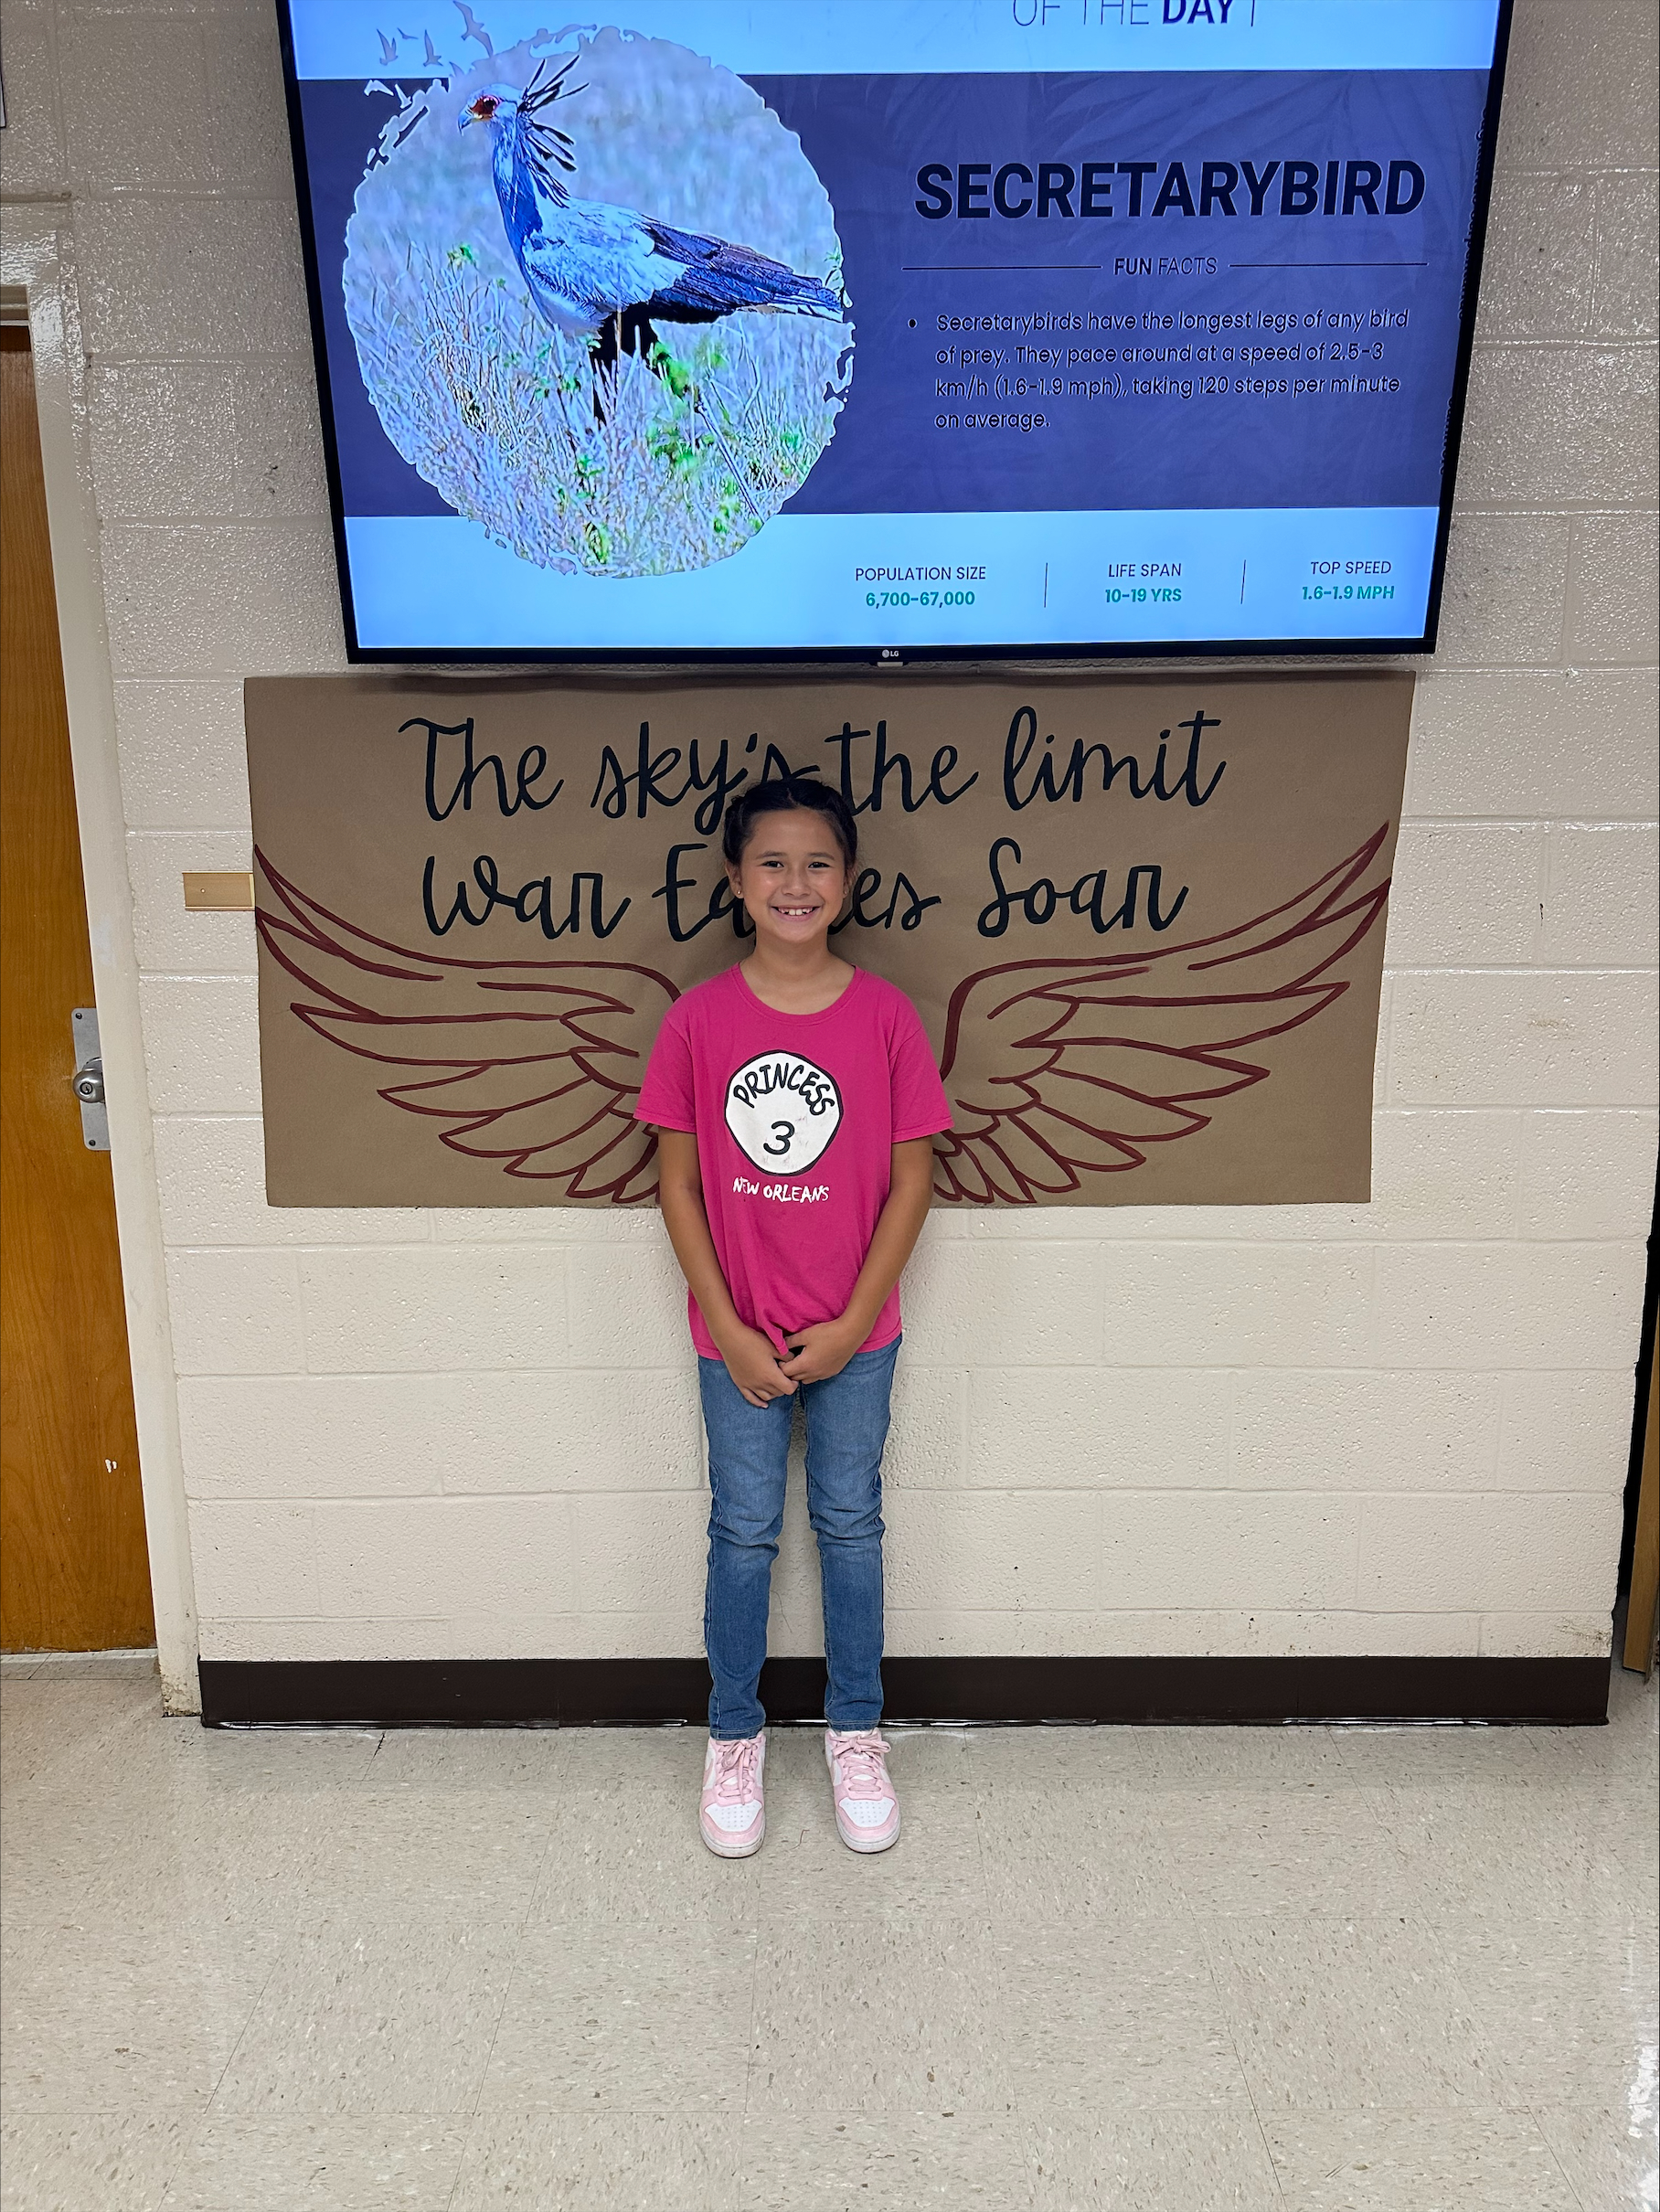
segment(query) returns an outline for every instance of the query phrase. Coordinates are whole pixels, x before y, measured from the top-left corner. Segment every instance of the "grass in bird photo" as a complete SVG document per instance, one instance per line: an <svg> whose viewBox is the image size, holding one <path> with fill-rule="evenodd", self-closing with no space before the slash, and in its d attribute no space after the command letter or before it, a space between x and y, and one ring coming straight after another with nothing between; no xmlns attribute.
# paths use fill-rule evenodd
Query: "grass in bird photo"
<svg viewBox="0 0 1660 2212"><path fill-rule="evenodd" d="M421 89L388 122L358 189L346 239L345 299L365 385L392 444L456 509L519 557L553 570L620 578L697 569L736 553L803 483L831 438L851 380L853 332L831 202L799 143L754 90L729 71L674 43L606 28L555 51L548 33L492 56L467 74Z"/></svg>

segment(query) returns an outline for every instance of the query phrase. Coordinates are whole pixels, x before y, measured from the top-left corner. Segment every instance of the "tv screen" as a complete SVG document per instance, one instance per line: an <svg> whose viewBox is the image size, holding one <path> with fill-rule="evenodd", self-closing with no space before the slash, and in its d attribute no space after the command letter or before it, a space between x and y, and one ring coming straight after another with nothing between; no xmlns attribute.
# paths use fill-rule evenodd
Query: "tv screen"
<svg viewBox="0 0 1660 2212"><path fill-rule="evenodd" d="M356 659L846 657L1415 650L1433 643L1509 0L619 0L600 20L562 29L541 0L285 0L290 102L349 646Z"/></svg>

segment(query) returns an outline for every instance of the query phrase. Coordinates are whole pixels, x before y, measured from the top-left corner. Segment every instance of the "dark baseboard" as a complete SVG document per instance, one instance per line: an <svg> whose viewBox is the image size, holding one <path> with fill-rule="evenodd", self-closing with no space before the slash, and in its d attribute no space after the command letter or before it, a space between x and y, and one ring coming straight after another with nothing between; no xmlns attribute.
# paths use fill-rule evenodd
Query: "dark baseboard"
<svg viewBox="0 0 1660 2212"><path fill-rule="evenodd" d="M1605 1721L1610 1675L1608 1659L1501 1657L890 1657L882 1670L889 1720L983 1723L1211 1723L1242 1725L1357 1721L1592 1724ZM329 1725L495 1727L706 1724L709 1676L702 1658L272 1662L204 1660L199 1666L204 1726ZM771 1719L782 1723L822 1718L825 1676L823 1660L782 1657L766 1662L761 1692Z"/></svg>

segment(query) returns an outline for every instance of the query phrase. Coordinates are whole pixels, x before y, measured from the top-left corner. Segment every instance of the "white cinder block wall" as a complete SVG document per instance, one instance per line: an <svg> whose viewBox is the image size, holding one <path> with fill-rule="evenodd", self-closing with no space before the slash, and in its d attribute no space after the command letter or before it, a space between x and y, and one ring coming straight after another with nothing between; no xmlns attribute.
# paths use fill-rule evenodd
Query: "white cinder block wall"
<svg viewBox="0 0 1660 2212"><path fill-rule="evenodd" d="M933 1218L909 1280L910 1350L890 1462L891 1644L899 1653L1593 1653L1607 1649L1655 1152L1655 172L1653 0L1519 0L1440 654L1422 670L1378 1055L1376 1197L1370 1207L1074 1211ZM262 1204L252 931L247 917L182 912L181 870L246 867L250 844L239 713L243 674L344 668L272 10L265 0L4 1L6 197L69 199L90 366L90 420L204 1654L247 1657L650 1654L698 1649L703 1502L688 1352L673 1266L656 1218L568 1212L271 1212ZM778 1649L812 1650L818 1613L800 1515L780 1569Z"/></svg>

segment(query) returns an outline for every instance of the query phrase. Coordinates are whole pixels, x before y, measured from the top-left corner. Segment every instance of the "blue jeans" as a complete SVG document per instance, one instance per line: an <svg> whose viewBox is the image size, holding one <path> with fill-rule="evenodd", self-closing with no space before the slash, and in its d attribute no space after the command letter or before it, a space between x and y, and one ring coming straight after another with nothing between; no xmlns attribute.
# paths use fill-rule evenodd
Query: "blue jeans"
<svg viewBox="0 0 1660 2212"><path fill-rule="evenodd" d="M699 1357L700 1389L708 1442L711 1502L705 1619L706 1647L713 1678L709 1707L709 1734L725 1740L750 1738L766 1724L757 1686L766 1652L771 1575L784 1513L787 1455L795 1404L802 1401L805 1417L809 1515L819 1549L827 1670L826 1722L837 1731L865 1730L878 1724L882 1705L880 1668L883 1641L881 1459L889 1426L890 1385L900 1340L856 1355L840 1373L756 1408L742 1397L720 1359Z"/></svg>

